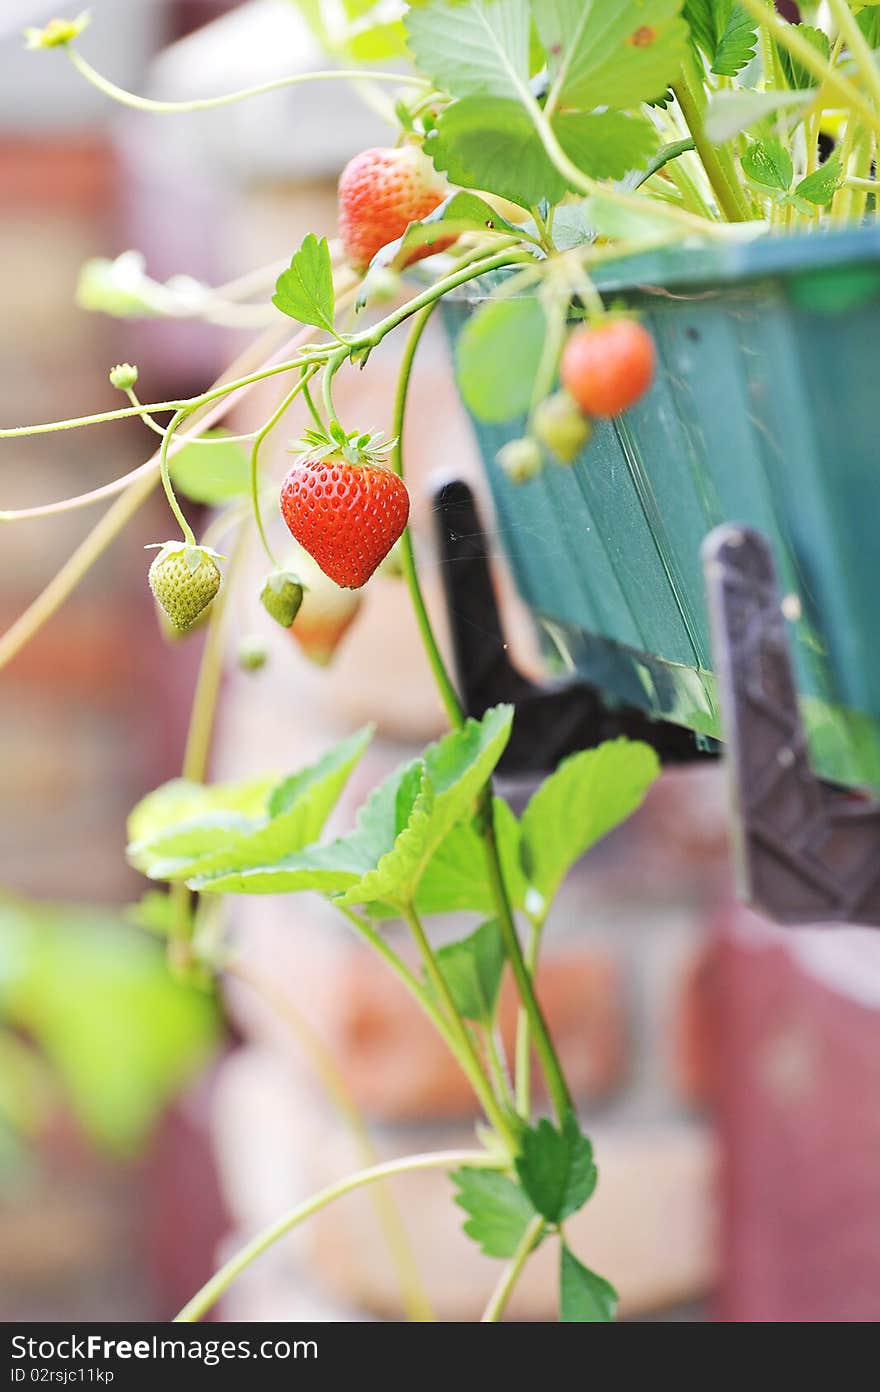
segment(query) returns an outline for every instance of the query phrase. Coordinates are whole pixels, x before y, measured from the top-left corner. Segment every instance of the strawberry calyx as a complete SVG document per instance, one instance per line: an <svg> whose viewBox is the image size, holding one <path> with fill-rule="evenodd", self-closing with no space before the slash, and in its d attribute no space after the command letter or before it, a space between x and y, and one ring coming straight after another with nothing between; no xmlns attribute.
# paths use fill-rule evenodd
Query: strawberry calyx
<svg viewBox="0 0 880 1392"><path fill-rule="evenodd" d="M396 444L396 439L387 439L383 432L363 433L357 431L345 432L338 422L333 422L328 432L308 428L292 448L297 462L337 459L354 468L372 466L387 467L386 455Z"/></svg>
<svg viewBox="0 0 880 1392"><path fill-rule="evenodd" d="M150 550L155 550L159 553L155 559L155 563L159 563L172 556L182 556L187 567L193 574L197 571L205 559L210 559L216 562L227 558L210 547L201 545L193 545L182 540L176 539L160 543L147 544L143 549Z"/></svg>

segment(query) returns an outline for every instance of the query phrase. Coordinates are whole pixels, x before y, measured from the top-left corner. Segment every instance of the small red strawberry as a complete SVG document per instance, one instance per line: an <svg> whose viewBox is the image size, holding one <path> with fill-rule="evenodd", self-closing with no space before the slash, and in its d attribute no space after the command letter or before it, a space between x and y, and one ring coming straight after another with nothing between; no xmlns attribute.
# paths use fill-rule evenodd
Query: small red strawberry
<svg viewBox="0 0 880 1392"><path fill-rule="evenodd" d="M307 448L288 473L282 485L280 500L282 515L292 535L316 561L324 573L341 588L357 589L363 586L403 533L409 514L409 497L403 481L379 460L384 448L379 437L344 435L339 431L339 440L331 440L315 432L307 432L303 442Z"/></svg>
<svg viewBox="0 0 880 1392"><path fill-rule="evenodd" d="M582 325L570 334L561 356L560 375L562 385L584 413L597 418L613 417L628 408L643 396L650 386L654 376L656 353L651 334L638 322L625 318L612 318L597 326Z"/></svg>
<svg viewBox="0 0 880 1392"><path fill-rule="evenodd" d="M339 232L346 255L356 269L365 270L379 249L402 236L409 223L423 219L439 205L448 194L442 179L418 144L409 143L397 148L372 147L355 156L343 170L338 187L339 211ZM455 238L437 239L434 243L414 250L408 258L408 264L446 248Z"/></svg>

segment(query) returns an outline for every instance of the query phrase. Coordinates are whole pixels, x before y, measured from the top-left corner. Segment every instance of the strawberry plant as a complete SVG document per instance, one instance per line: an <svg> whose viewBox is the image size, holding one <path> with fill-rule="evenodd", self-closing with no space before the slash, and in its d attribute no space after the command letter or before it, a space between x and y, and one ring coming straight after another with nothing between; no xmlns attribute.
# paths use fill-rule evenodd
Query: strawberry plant
<svg viewBox="0 0 880 1392"><path fill-rule="evenodd" d="M287 337L265 352L262 342L200 395L150 404L136 396L137 369L122 363L110 376L129 404L76 419L0 429L0 439L138 419L161 437L156 454L137 471L89 494L2 515L9 522L116 499L97 527L0 643L0 662L8 661L54 611L161 480L182 538L164 544L149 573L155 597L179 632L209 617L183 777L152 792L130 816L130 859L148 878L168 885L166 923L172 967L182 974L233 969L212 922L219 895L320 893L371 946L429 1018L466 1076L486 1118L474 1149L373 1164L294 1209L227 1262L178 1317L197 1321L265 1247L343 1193L411 1169L448 1169L466 1232L502 1269L484 1317L498 1321L528 1257L544 1241L558 1244L560 1319L603 1322L614 1318L616 1292L570 1248L565 1223L591 1199L599 1176L534 986L544 924L573 862L637 807L659 770L649 747L619 739L566 759L535 792L520 818L493 790L493 774L509 738L515 711L502 705L468 720L433 634L410 532L403 437L410 379L426 322L446 296L480 299L458 340L455 369L464 403L484 423L524 422L499 459L514 481L589 457L592 422L624 413L651 390L656 354L647 329L596 289L596 269L635 251L807 234L876 217L875 151L880 126L879 5L838 0L800 7L801 23L785 20L767 0L423 0L391 18L383 5L344 7L350 20L328 29L321 6L302 7L325 47L347 67L289 78L289 84L361 78L394 97L388 147L359 153L340 175L338 239L308 234L276 281L272 302ZM225 563L209 544L219 530L241 536L254 526L271 568L262 591L267 623L278 622L320 662L327 662L356 615L360 590L395 545L451 731L373 789L349 833L326 840L323 828L371 734L364 730L305 769L220 787L204 782L223 643L223 605L235 572L236 540ZM242 306L204 285L153 282L136 255L85 267L79 294L84 305L128 317L161 314L230 323ZM92 67L80 46L86 17L29 32L29 48L51 50L109 98L159 118L261 96L266 87L190 102L154 102L123 90ZM403 325L408 331L395 401L376 405L377 419L340 422L333 397L338 373L369 369L371 351ZM261 476L261 445L300 401L311 417L280 493ZM266 379L279 382L279 404L257 431L237 441L211 432L230 406ZM515 1058L502 1057L495 1027L503 971L512 972L521 1005ZM389 919L406 924L422 964L414 971L383 936ZM198 542L177 493L221 509ZM432 940L432 915L462 914L462 936L439 950ZM535 1053L553 1116L536 1118L530 1084ZM277 541L282 517L298 547Z"/></svg>

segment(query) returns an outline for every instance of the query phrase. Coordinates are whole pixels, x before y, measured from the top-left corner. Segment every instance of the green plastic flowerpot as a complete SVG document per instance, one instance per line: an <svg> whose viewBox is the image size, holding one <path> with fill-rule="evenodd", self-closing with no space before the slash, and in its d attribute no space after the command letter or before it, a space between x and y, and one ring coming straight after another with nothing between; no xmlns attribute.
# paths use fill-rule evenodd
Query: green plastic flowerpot
<svg viewBox="0 0 880 1392"><path fill-rule="evenodd" d="M515 486L495 463L500 446L523 433L523 418L492 426L473 420L497 510L501 540L520 592L559 662L599 685L609 696L709 735L721 736L699 553L704 536L721 522L759 527L770 539L783 585L790 594L791 631L801 704L817 772L842 783L880 788L880 317L880 229L864 228L693 250L678 247L619 260L596 277L603 294L636 310L655 337L659 370L649 395L621 417L598 425L590 443L571 468L548 463L535 480ZM454 341L479 298L447 304L446 321Z"/></svg>

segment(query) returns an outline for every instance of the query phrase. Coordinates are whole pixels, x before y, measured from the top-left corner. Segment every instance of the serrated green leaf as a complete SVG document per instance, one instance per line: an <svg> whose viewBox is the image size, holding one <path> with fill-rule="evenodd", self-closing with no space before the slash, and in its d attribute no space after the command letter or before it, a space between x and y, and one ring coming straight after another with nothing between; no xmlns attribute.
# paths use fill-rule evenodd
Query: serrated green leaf
<svg viewBox="0 0 880 1392"><path fill-rule="evenodd" d="M360 812L354 831L325 846L313 846L276 860L188 878L191 888L207 892L280 893L311 889L342 895L344 904L379 902L398 906L411 900L425 867L454 825L471 814L475 798L489 777L509 738L513 710L508 705L489 709L480 721L468 720L464 727L425 749L424 756L398 770L375 789Z"/></svg>
<svg viewBox="0 0 880 1392"><path fill-rule="evenodd" d="M172 480L177 490L193 501L211 506L239 497L247 496L249 491L249 461L246 453L240 444L227 438L229 431L216 430L204 433L200 441L184 445L170 460L170 471Z"/></svg>
<svg viewBox="0 0 880 1392"><path fill-rule="evenodd" d="M595 843L634 812L659 773L659 762L654 751L644 743L618 738L565 758L531 798L520 821L521 857L527 879L549 905L572 865Z"/></svg>
<svg viewBox="0 0 880 1392"><path fill-rule="evenodd" d="M582 1264L563 1241L560 1256L560 1321L565 1322L613 1322L615 1318L618 1294L609 1282Z"/></svg>
<svg viewBox="0 0 880 1392"><path fill-rule="evenodd" d="M795 196L805 200L810 204L821 206L828 204L843 181L843 171L839 157L833 156L797 184L794 191Z"/></svg>
<svg viewBox="0 0 880 1392"><path fill-rule="evenodd" d="M807 90L817 85L817 78L802 65L798 59L780 44L776 48L782 68L789 86L796 90ZM806 40L815 48L819 55L827 61L830 56L830 45L828 37L822 29L806 24L798 24L797 29L798 37Z"/></svg>
<svg viewBox="0 0 880 1392"><path fill-rule="evenodd" d="M426 749L423 756L424 776L420 772L418 788L406 813L406 823L374 870L346 891L341 902L349 905L377 901L404 904L413 900L421 877L432 857L454 825L471 813L477 795L491 774L508 740L512 721L512 708L499 705L487 711L481 721L469 720L462 727Z"/></svg>
<svg viewBox="0 0 880 1392"><path fill-rule="evenodd" d="M581 1131L575 1116L570 1113L559 1130L546 1118L539 1120L536 1126L525 1130L521 1140L521 1152L515 1163L520 1183L535 1209L551 1223L560 1223L583 1206L594 1192L598 1176L591 1143Z"/></svg>
<svg viewBox="0 0 880 1392"><path fill-rule="evenodd" d="M711 71L718 76L735 77L754 57L757 43L756 22L736 0L686 0L683 12L696 42L707 58Z"/></svg>
<svg viewBox="0 0 880 1392"><path fill-rule="evenodd" d="M500 930L496 920L489 920L466 937L437 950L435 954L437 963L458 1010L465 1019L491 1027L493 1023L506 957Z"/></svg>
<svg viewBox="0 0 880 1392"><path fill-rule="evenodd" d="M481 1247L484 1254L490 1257L505 1259L513 1256L529 1224L535 1216L535 1210L521 1188L511 1179L494 1170L465 1167L449 1176L458 1188L454 1201L470 1216L463 1226L464 1232Z"/></svg>
<svg viewBox="0 0 880 1392"><path fill-rule="evenodd" d="M244 781L207 785L183 779L173 779L146 795L129 814L127 825L130 855L134 854L133 863L138 867L137 846L180 824L213 813L227 814L233 817L245 819L260 815L272 788L278 779L273 776L262 776Z"/></svg>
<svg viewBox="0 0 880 1392"><path fill-rule="evenodd" d="M575 187L550 162L527 110L517 100L474 96L454 103L443 110L425 147L436 167L446 173L452 182L482 188L517 202L521 206L532 206L544 200L553 205ZM644 167L658 146L658 136L652 125L641 117L615 112L562 112L554 114L551 125L565 153L588 177L619 179L630 170Z"/></svg>
<svg viewBox="0 0 880 1392"><path fill-rule="evenodd" d="M436 126L425 146L437 169L445 172L453 183L480 188L530 207L545 198L550 204L556 204L566 191L567 181L556 170L548 158L528 112L517 99L478 95L454 102L440 113Z"/></svg>
<svg viewBox="0 0 880 1392"><path fill-rule="evenodd" d="M465 403L478 419L489 422L505 422L516 418L528 410L543 350L546 327L543 308L535 296L521 299L492 299L485 303L470 317L459 337L456 349L456 374L458 385Z"/></svg>
<svg viewBox="0 0 880 1392"><path fill-rule="evenodd" d="M133 840L128 852L132 863L155 879L183 879L212 872L256 866L297 851L313 842L320 834L349 777L372 736L369 727L339 743L311 765L267 790L264 782L199 789L203 796L191 800L177 782L150 796L157 800L164 792L166 800L147 807L154 826L151 835ZM165 824L155 828L159 806ZM255 811L251 797L262 788ZM132 821L136 825L141 814L137 808ZM182 815L174 816L175 808L181 808Z"/></svg>
<svg viewBox="0 0 880 1392"><path fill-rule="evenodd" d="M333 332L335 304L330 253L326 237L319 240L310 232L293 257L289 268L280 274L272 302L283 313L303 324L310 324Z"/></svg>
<svg viewBox="0 0 880 1392"><path fill-rule="evenodd" d="M778 138L773 137L754 141L742 155L742 168L747 177L762 188L785 192L789 190L793 177L793 165L789 154Z"/></svg>
<svg viewBox="0 0 880 1392"><path fill-rule="evenodd" d="M675 78L687 51L689 31L681 16L681 0L619 0L612 6L605 0L543 0L533 8L535 23L548 58L554 103L591 108L604 105L622 110L653 99Z"/></svg>
<svg viewBox="0 0 880 1392"><path fill-rule="evenodd" d="M453 827L432 856L420 880L415 906L421 916L462 911L473 911L491 915L495 905L488 874L484 840L471 821L463 821ZM509 899L514 908L522 908L528 886L519 861L519 824L508 804L501 799L494 798L495 836Z"/></svg>
<svg viewBox="0 0 880 1392"><path fill-rule="evenodd" d="M430 0L426 4L410 8L404 17L409 49L417 66L438 88L454 97L487 96L519 99L527 91L530 73L530 38L531 22L528 0L470 0L450 6L443 0Z"/></svg>

